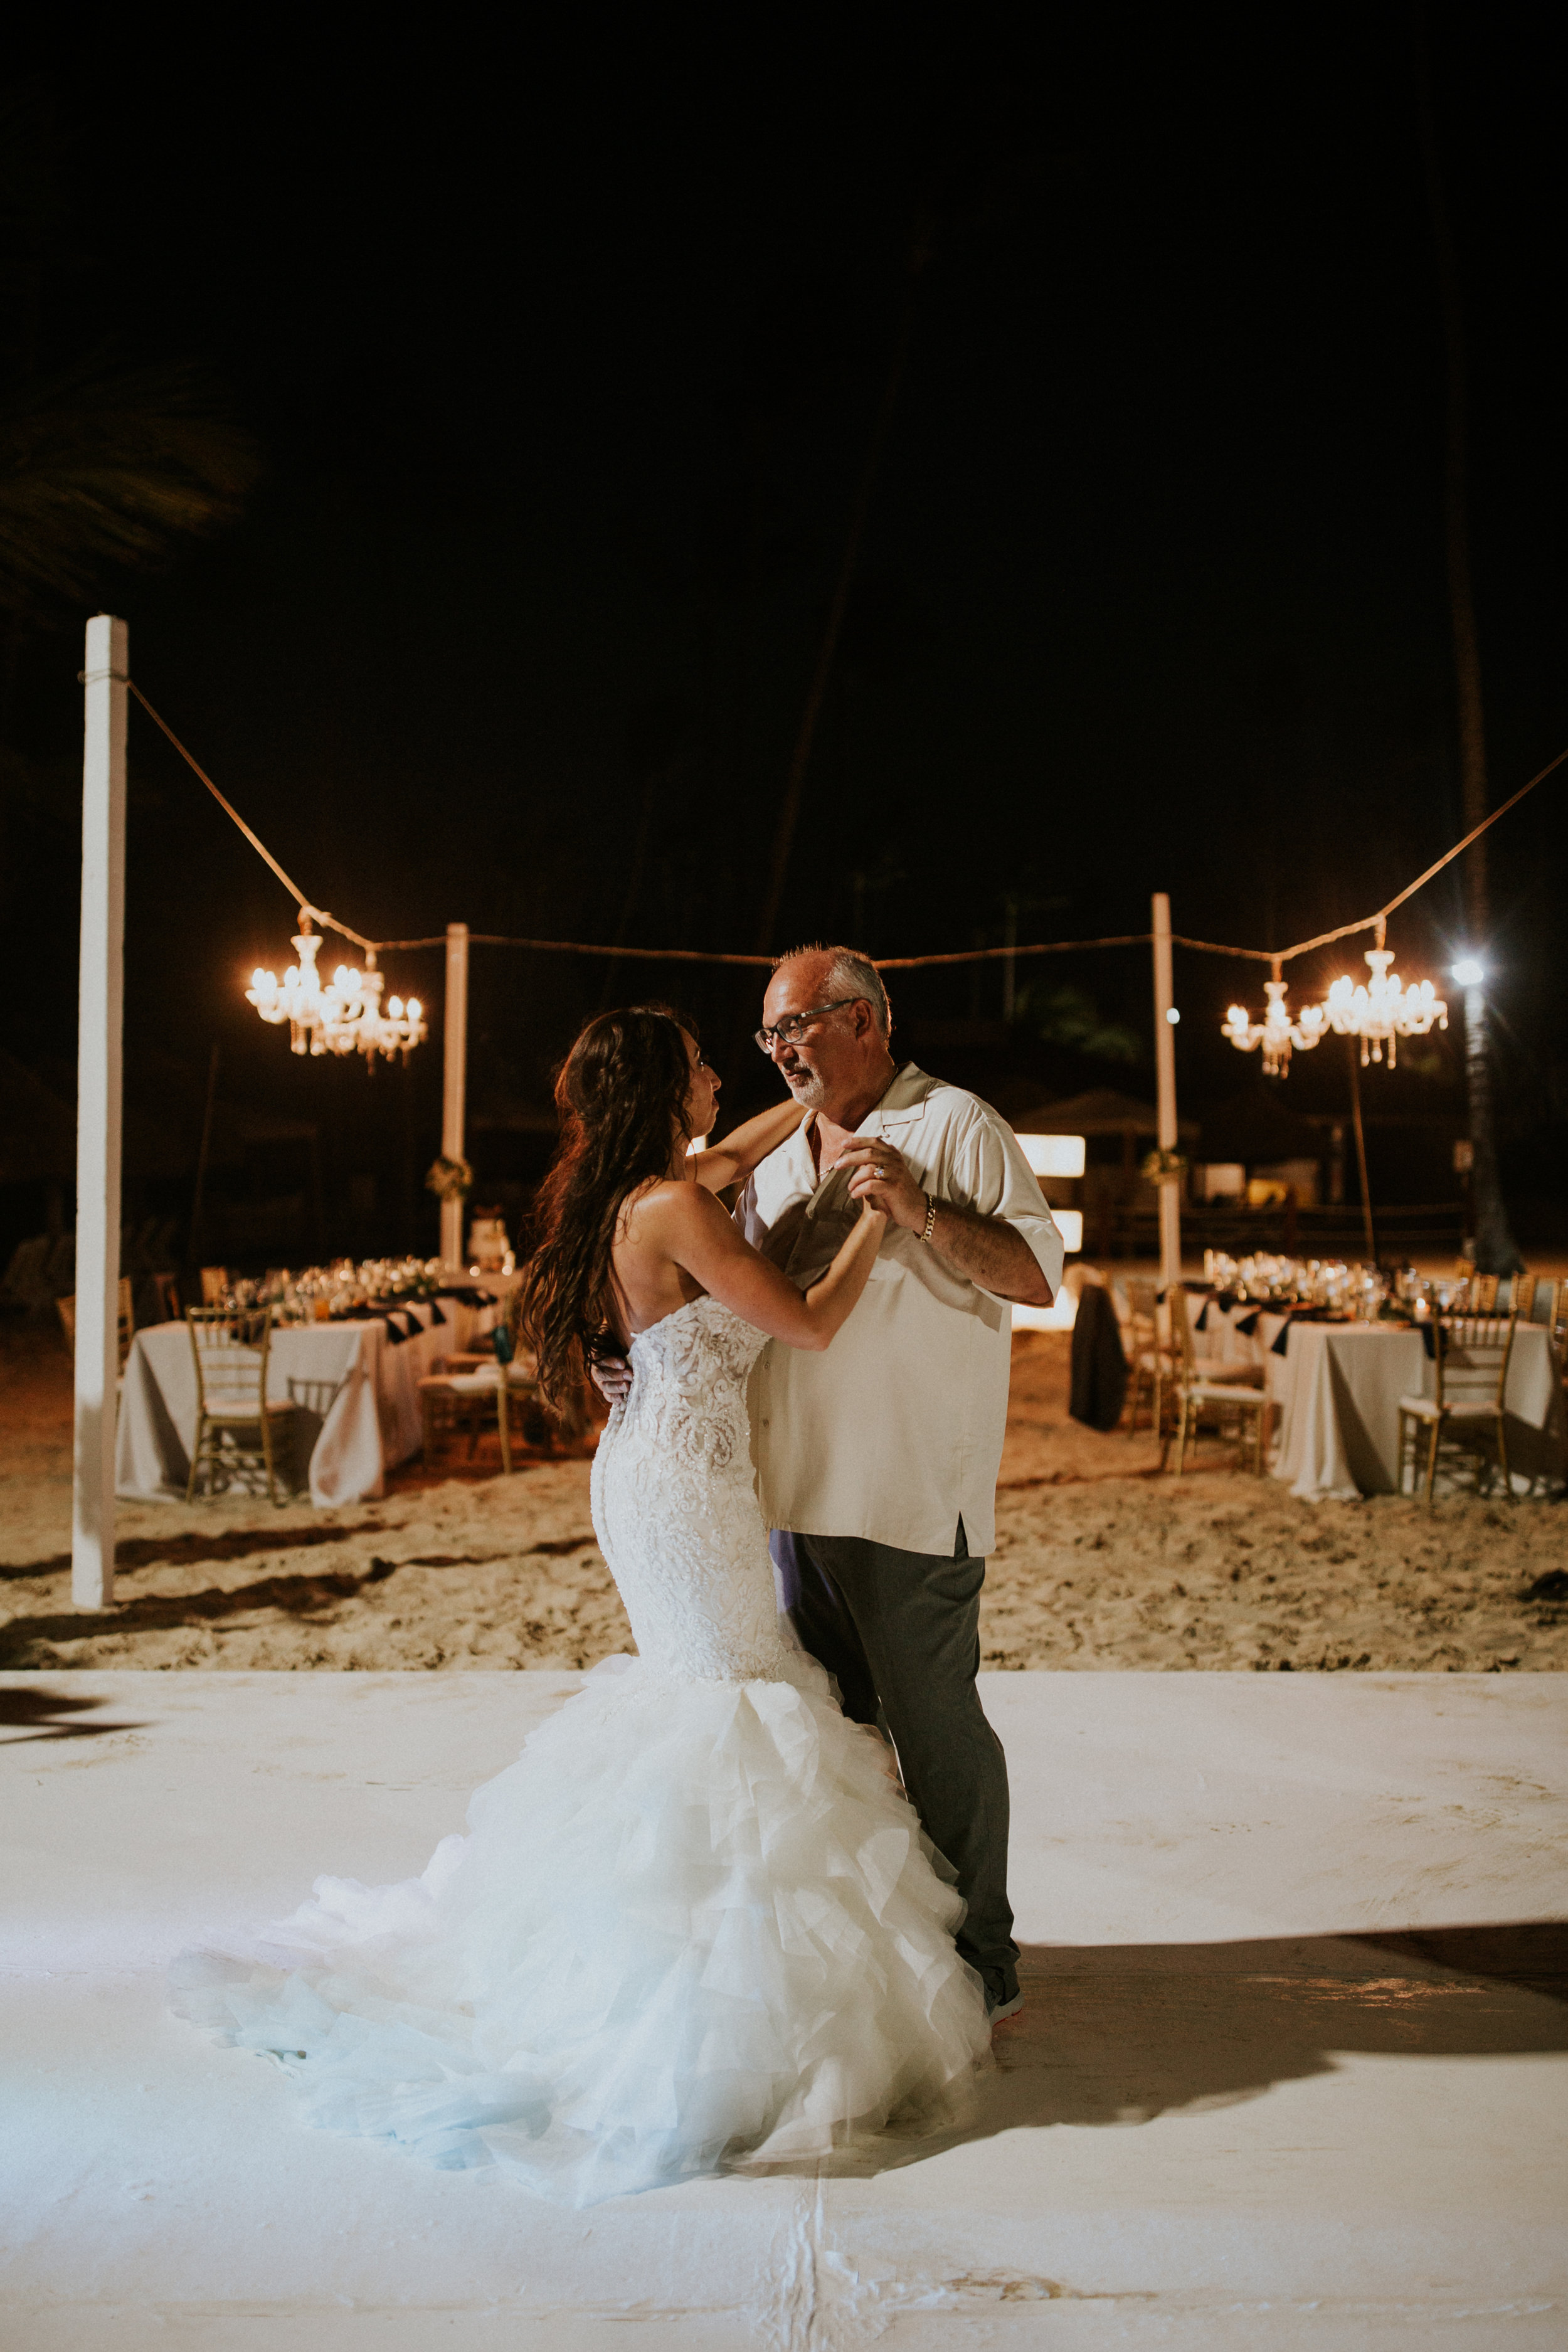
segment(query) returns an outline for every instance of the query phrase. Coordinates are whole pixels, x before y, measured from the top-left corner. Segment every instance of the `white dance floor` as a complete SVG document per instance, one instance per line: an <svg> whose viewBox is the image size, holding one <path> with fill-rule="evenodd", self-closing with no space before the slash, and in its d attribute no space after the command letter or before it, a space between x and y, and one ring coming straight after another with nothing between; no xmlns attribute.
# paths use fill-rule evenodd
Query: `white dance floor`
<svg viewBox="0 0 1568 2352"><path fill-rule="evenodd" d="M1568 2338L1563 2141L1568 2111L1563 1916L1565 1676L1005 1675L982 1687L1012 1762L1015 1884L1030 2007L998 2040L1003 2064L966 2138L874 2177L711 2180L571 2213L538 2204L496 2176L434 2174L387 2150L303 2130L286 2082L264 2059L218 2049L163 2013L161 1974L172 1951L226 1921L281 1915L323 1869L375 1881L410 1874L575 1676L558 1675L92 1674L0 1677L7 1969L0 2342L40 2352L968 2352L968 2347L1267 2347L1267 2352L1561 2352Z"/></svg>

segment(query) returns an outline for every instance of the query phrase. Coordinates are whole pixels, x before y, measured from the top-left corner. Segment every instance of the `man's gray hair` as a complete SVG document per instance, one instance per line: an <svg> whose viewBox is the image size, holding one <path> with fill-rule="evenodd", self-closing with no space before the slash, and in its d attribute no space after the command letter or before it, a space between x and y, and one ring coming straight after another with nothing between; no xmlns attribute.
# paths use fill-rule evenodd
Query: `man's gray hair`
<svg viewBox="0 0 1568 2352"><path fill-rule="evenodd" d="M891 1017L889 999L874 962L863 952L842 944L817 941L802 942L773 960L773 970L806 955L826 955L832 959L826 984L829 999L863 998L870 1003L877 1027L885 1042L890 1038Z"/></svg>

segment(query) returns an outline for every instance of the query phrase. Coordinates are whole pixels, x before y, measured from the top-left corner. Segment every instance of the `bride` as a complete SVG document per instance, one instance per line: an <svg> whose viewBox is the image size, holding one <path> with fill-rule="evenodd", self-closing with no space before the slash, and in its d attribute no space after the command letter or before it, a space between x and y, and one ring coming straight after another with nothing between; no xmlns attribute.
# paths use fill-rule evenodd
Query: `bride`
<svg viewBox="0 0 1568 2352"><path fill-rule="evenodd" d="M689 1151L713 1126L720 1082L673 1012L646 1005L597 1017L579 1035L556 1087L563 1139L542 1195L542 1240L527 1273L523 1318L547 1399L566 1410L599 1346L630 1354L634 1382L600 1439L591 1480L595 1528L629 1615L639 1654L605 1660L469 1804L469 1835L445 1838L421 1878L385 1888L321 1877L311 1901L244 1955L189 1954L174 1969L176 2010L237 2045L273 2054L297 2079L310 2123L395 2142L444 2168L499 2163L537 2194L578 2205L701 2173L795 2163L894 2127L921 2130L956 2115L988 2042L984 1989L952 1941L963 1907L900 1790L878 1734L844 1718L825 1673L798 1649L777 1610L767 1542L753 1493L744 1393L750 1369L767 1339L826 1349L862 1295L886 1223L868 1203L829 1268L804 1295L743 1242L715 1197L788 1137L803 1114L791 1103L747 1122L717 1150Z"/></svg>

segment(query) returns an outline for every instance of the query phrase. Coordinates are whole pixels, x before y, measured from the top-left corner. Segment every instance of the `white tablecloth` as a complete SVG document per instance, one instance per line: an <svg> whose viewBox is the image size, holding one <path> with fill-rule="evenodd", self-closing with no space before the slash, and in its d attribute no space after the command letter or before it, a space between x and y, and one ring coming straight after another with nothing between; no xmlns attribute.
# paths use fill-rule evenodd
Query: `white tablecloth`
<svg viewBox="0 0 1568 2352"><path fill-rule="evenodd" d="M416 1453L423 1443L418 1383L437 1358L463 1350L478 1331L492 1328L496 1313L444 1298L437 1324L428 1306L407 1309L421 1328L399 1345L390 1341L384 1320L280 1327L272 1333L268 1360L268 1396L281 1402L294 1395L292 1452L283 1463L289 1485L308 1481L311 1503L323 1508L383 1494L385 1469ZM117 1419L116 1491L124 1499L184 1499L195 1430L197 1391L192 1341L185 1323L152 1326L135 1334L126 1368Z"/></svg>
<svg viewBox="0 0 1568 2352"><path fill-rule="evenodd" d="M1384 1325L1331 1325L1295 1321L1284 1356L1266 1355L1269 1391L1277 1409L1273 1472L1300 1500L1343 1499L1398 1489L1398 1400L1403 1394L1432 1395L1436 1371L1420 1332ZM1521 1325L1516 1332L1505 1396L1507 1449L1514 1486L1522 1492L1537 1479L1562 1480L1568 1459L1561 1389L1548 1332L1543 1325Z"/></svg>

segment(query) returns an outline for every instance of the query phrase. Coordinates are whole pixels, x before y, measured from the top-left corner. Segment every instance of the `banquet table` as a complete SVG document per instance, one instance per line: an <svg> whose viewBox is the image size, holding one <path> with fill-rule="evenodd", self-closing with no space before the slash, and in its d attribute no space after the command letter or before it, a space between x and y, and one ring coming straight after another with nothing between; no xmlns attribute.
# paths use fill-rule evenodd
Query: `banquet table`
<svg viewBox="0 0 1568 2352"><path fill-rule="evenodd" d="M1267 1355L1269 1392L1277 1408L1273 1473L1300 1500L1343 1499L1399 1489L1399 1398L1435 1392L1435 1369L1421 1331L1386 1324L1327 1324L1295 1320L1290 1326L1285 1353ZM1521 1324L1516 1330L1505 1392L1506 1444L1513 1489L1525 1493L1540 1480L1561 1483L1568 1464L1562 1388L1545 1325Z"/></svg>
<svg viewBox="0 0 1568 2352"><path fill-rule="evenodd" d="M311 1503L324 1508L383 1495L385 1470L418 1452L422 1442L419 1382L437 1358L461 1351L495 1323L497 1309L449 1297L395 1309L389 1318L278 1327L271 1336L268 1370L268 1399L294 1402L292 1483L308 1483ZM152 1326L135 1333L127 1361L119 1408L116 1449L116 1491L123 1499L184 1499L196 1422L196 1378L190 1330L183 1321Z"/></svg>

